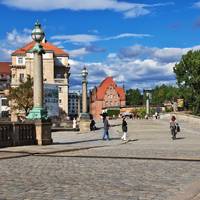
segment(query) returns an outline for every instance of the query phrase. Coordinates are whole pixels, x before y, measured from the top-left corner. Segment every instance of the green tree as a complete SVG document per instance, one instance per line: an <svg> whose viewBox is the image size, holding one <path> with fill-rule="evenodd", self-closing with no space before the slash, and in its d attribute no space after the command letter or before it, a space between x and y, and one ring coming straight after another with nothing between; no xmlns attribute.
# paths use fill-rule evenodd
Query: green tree
<svg viewBox="0 0 200 200"><path fill-rule="evenodd" d="M187 99L189 108L195 107L197 111L200 107L200 50L194 51L190 50L187 54L183 55L180 62L175 64L175 66L173 70L176 75L177 83L185 100Z"/></svg>
<svg viewBox="0 0 200 200"><path fill-rule="evenodd" d="M132 89L126 90L126 104L129 105L141 105L142 102L140 90L137 88L136 90Z"/></svg>
<svg viewBox="0 0 200 200"><path fill-rule="evenodd" d="M20 83L18 87L9 87L9 94L7 98L7 106L11 108L11 111L21 111L25 112L26 116L30 113L29 112L33 107L33 78L29 77L31 76L29 75L28 74L27 79L24 83L22 79L21 78ZM9 102L10 101L13 103L9 104Z"/></svg>

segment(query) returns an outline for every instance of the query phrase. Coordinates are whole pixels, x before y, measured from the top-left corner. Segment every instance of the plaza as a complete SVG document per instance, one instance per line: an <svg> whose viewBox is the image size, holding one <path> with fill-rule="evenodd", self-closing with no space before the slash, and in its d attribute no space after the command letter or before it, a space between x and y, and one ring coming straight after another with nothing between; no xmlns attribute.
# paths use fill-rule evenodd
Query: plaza
<svg viewBox="0 0 200 200"><path fill-rule="evenodd" d="M199 142L200 134L198 125L193 125L183 122L179 122L182 131L177 135L177 140L172 140L170 134L168 120L128 120L128 135L126 143L119 140L122 134L121 127L121 120L110 120L111 127L109 131L111 140L103 141L103 124L101 119L97 123L98 130L90 132L53 132L52 137L54 142L53 145L41 146L25 146L2 148L0 154L0 199L67 199L135 199L144 200L148 199L163 200L178 199L182 200L191 199L195 200L200 199L200 177L199 173L200 167L200 149Z"/></svg>

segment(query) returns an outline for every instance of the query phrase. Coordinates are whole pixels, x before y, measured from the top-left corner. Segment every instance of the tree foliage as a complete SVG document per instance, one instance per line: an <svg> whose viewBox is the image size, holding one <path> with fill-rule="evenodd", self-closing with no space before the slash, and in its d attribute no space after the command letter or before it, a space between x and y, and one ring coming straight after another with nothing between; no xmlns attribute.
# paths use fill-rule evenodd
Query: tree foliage
<svg viewBox="0 0 200 200"><path fill-rule="evenodd" d="M152 88L152 98L151 103L154 104L160 104L164 102L165 100L172 101L174 96L175 97L180 96L180 94L179 89L175 87L170 85L168 86L164 84L160 86L157 85L153 90Z"/></svg>
<svg viewBox="0 0 200 200"><path fill-rule="evenodd" d="M186 101L186 102L190 108L195 107L197 111L200 107L200 50L194 51L190 50L187 54L183 55L180 62L175 64L175 66L173 70L176 75L177 83L181 91L182 95Z"/></svg>
<svg viewBox="0 0 200 200"><path fill-rule="evenodd" d="M18 87L9 87L9 94L7 98L7 106L11 108L11 111L21 111L25 112L26 116L30 113L29 112L33 107L33 78L29 77L31 76L29 75L28 74L27 79L24 83L23 80L20 80L20 83ZM9 102L10 101L13 103L9 104Z"/></svg>
<svg viewBox="0 0 200 200"><path fill-rule="evenodd" d="M132 89L126 90L126 104L129 105L141 105L142 103L141 94L139 89L137 88L136 90Z"/></svg>

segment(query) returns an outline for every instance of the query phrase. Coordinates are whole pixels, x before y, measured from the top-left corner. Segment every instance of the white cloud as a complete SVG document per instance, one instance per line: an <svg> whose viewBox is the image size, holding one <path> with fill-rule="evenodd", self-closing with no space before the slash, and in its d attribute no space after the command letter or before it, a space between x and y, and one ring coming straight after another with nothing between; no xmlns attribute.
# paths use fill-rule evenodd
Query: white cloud
<svg viewBox="0 0 200 200"><path fill-rule="evenodd" d="M21 32L19 32L15 29L13 29L13 31L9 33L9 32L6 33L7 35L6 39L2 40L0 40L0 59L3 61L11 61L11 54L15 51L20 47L20 48L29 43L33 40L32 39L30 35L30 30L26 28Z"/></svg>
<svg viewBox="0 0 200 200"><path fill-rule="evenodd" d="M30 32L30 30L25 28L22 33L17 31L15 28L11 33L7 33L7 37L5 42L7 42L8 45L14 48L22 47L22 46L31 42L32 41L33 41L29 32Z"/></svg>
<svg viewBox="0 0 200 200"><path fill-rule="evenodd" d="M84 10L111 10L117 12L122 12L125 18L132 18L137 17L141 15L145 15L151 12L149 9L149 7L163 6L167 5L171 5L174 3L156 4L147 4L131 3L123 1L111 0L66 0L58 0L60 1L54 0L36 0L32 1L22 0L1 0L1 4L11 7L18 8L18 9L36 11L48 11L60 9L67 9L75 11Z"/></svg>
<svg viewBox="0 0 200 200"><path fill-rule="evenodd" d="M200 46L196 46L189 48L182 48L184 49L178 48L165 48L161 49L154 47L147 47L140 45L134 45L134 46L123 48L122 46L119 50L119 54L118 57L122 60L134 60L138 58L144 59L149 58L150 58L157 61L165 63L175 62L179 62L183 54L185 54L190 50L196 50L200 48Z"/></svg>
<svg viewBox="0 0 200 200"><path fill-rule="evenodd" d="M86 34L67 35L56 35L51 37L51 39L66 40L65 42L70 42L76 44L74 45L79 45L81 43L88 44L88 45L92 42L100 41L105 40L117 39L127 37L135 37L140 38L145 37L149 37L152 35L146 34L137 34L129 33L125 33L116 36L104 38L99 36Z"/></svg>
<svg viewBox="0 0 200 200"><path fill-rule="evenodd" d="M192 7L195 8L200 8L200 0L199 2L193 3Z"/></svg>
<svg viewBox="0 0 200 200"><path fill-rule="evenodd" d="M116 53L111 53L106 57L110 58L114 58L117 57Z"/></svg>
<svg viewBox="0 0 200 200"><path fill-rule="evenodd" d="M69 57L75 59L78 58L82 58L82 56L85 56L90 53L84 49L86 48L82 48L80 49L72 50L70 51L66 50L66 52L71 56Z"/></svg>
<svg viewBox="0 0 200 200"><path fill-rule="evenodd" d="M69 42L76 43L74 42L83 43L87 43L94 42L100 40L100 37L99 37L95 35L79 34L75 34L77 35L62 35L52 36L51 39L67 40L64 42Z"/></svg>
<svg viewBox="0 0 200 200"><path fill-rule="evenodd" d="M125 33L123 34L119 34L121 35L111 37L105 38L105 40L116 39L127 37L135 37L140 38L145 37L149 37L152 35L146 34L137 34Z"/></svg>

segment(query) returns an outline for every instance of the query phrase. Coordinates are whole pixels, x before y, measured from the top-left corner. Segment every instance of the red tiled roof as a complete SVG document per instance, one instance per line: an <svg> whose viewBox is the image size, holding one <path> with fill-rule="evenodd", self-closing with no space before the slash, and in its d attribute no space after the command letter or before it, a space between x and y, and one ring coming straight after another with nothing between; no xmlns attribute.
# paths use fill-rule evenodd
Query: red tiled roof
<svg viewBox="0 0 200 200"><path fill-rule="evenodd" d="M3 74L2 79L6 79L6 75L11 75L11 69L9 65L13 64L11 63L13 62L0 62L0 73L2 76Z"/></svg>
<svg viewBox="0 0 200 200"><path fill-rule="evenodd" d="M44 51L45 50L53 50L54 52L54 54L63 54L68 55L67 53L62 50L46 40L45 41L44 45L41 40L40 44L43 46ZM36 43L37 42L33 41L32 42L23 47L12 53L12 55L17 54L25 54L26 49L27 50L29 50L33 49L33 47Z"/></svg>
<svg viewBox="0 0 200 200"><path fill-rule="evenodd" d="M120 97L121 100L125 100L124 92L124 88L119 88L115 82L114 83L113 78L108 76L107 78L103 80L99 87L97 87L97 98L98 100L102 100L108 87L108 86L113 85L118 93Z"/></svg>

